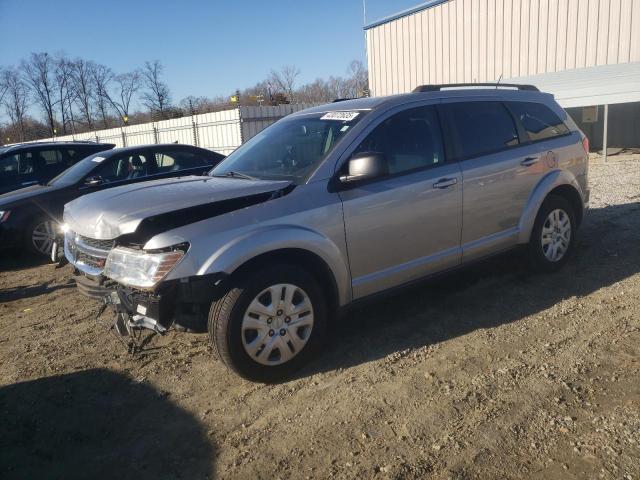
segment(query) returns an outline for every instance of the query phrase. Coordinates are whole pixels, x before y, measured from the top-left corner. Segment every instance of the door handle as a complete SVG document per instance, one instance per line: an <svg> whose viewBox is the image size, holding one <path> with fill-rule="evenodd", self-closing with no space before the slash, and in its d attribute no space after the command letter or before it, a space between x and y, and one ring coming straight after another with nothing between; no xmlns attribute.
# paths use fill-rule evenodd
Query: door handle
<svg viewBox="0 0 640 480"><path fill-rule="evenodd" d="M437 181L437 182L433 184L433 188L442 189L447 188L456 184L457 184L457 179L455 178L444 178Z"/></svg>
<svg viewBox="0 0 640 480"><path fill-rule="evenodd" d="M38 183L38 181L31 181L27 182L24 182L20 185L25 186L29 186L34 185Z"/></svg>
<svg viewBox="0 0 640 480"><path fill-rule="evenodd" d="M537 163L539 160L539 158L537 157L527 157L519 163L523 166L530 166Z"/></svg>

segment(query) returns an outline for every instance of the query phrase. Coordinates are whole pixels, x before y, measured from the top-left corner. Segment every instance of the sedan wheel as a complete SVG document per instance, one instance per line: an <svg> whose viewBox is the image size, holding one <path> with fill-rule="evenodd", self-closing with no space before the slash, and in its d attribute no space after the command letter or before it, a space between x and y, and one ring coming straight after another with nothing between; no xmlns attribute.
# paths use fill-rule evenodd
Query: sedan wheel
<svg viewBox="0 0 640 480"><path fill-rule="evenodd" d="M52 221L46 220L36 224L32 229L31 238L31 246L34 251L43 255L48 256L52 253L51 252L55 238L55 232L56 224Z"/></svg>

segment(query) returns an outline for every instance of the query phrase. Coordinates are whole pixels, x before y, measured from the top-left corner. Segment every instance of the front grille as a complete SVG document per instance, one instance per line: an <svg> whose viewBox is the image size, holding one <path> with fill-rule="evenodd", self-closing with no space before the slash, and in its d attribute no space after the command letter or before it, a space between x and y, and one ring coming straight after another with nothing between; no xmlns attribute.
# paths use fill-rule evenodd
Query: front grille
<svg viewBox="0 0 640 480"><path fill-rule="evenodd" d="M76 261L88 266L94 268L102 270L104 267L106 259L102 258L99 258L79 251L76 256Z"/></svg>
<svg viewBox="0 0 640 480"><path fill-rule="evenodd" d="M65 232L65 255L69 261L79 270L90 275L101 275L104 268L107 256L114 245L114 240L102 240L94 239L80 235L72 231Z"/></svg>
<svg viewBox="0 0 640 480"><path fill-rule="evenodd" d="M94 239L76 234L77 240L88 246L98 249L107 251L111 250L114 246L115 240L102 240Z"/></svg>

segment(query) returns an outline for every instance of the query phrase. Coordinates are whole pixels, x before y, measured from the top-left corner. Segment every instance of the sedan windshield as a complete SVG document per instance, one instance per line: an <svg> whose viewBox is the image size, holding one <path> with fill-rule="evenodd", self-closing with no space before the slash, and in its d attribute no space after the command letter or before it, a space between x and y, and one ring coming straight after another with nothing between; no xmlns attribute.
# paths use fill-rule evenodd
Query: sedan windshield
<svg viewBox="0 0 640 480"><path fill-rule="evenodd" d="M222 176L241 179L289 180L295 183L302 183L320 164L353 126L365 115L365 111L326 112L313 115L297 116L280 121L258 134L235 151L208 174L212 176Z"/></svg>
<svg viewBox="0 0 640 480"><path fill-rule="evenodd" d="M103 161L105 160L104 153L106 152L99 152L83 159L61 173L50 181L48 185L63 186L68 186L73 185L79 182L97 166Z"/></svg>

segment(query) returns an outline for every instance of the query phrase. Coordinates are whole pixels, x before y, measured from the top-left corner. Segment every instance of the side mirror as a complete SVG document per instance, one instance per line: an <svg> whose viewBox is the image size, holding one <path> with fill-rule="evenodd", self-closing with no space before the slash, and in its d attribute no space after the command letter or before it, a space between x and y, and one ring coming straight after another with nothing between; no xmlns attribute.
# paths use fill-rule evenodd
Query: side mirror
<svg viewBox="0 0 640 480"><path fill-rule="evenodd" d="M340 177L341 183L348 183L358 181L367 180L387 175L389 173L387 160L384 154L380 152L360 152L349 159L347 166L347 174Z"/></svg>
<svg viewBox="0 0 640 480"><path fill-rule="evenodd" d="M104 182L103 181L102 177L98 176L93 176L85 179L85 185L91 187L100 185Z"/></svg>

